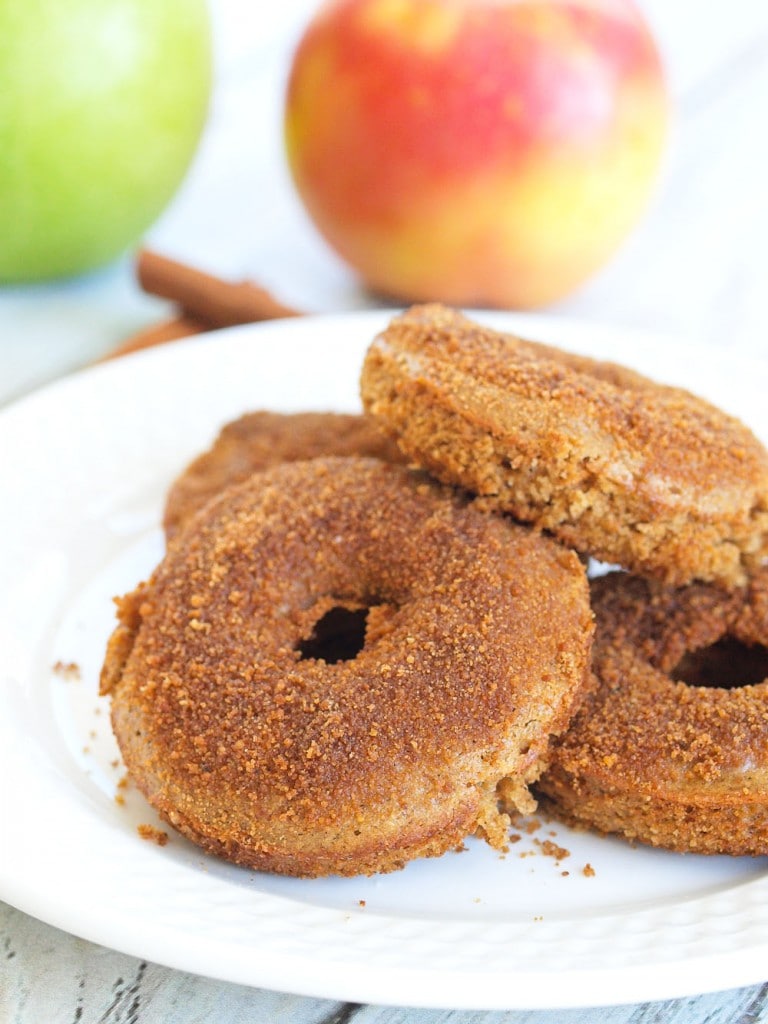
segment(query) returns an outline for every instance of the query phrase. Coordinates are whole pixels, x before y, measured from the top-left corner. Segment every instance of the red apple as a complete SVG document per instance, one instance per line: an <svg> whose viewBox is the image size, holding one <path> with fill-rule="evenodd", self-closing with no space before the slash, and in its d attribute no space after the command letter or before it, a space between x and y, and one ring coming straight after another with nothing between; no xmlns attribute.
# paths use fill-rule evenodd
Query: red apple
<svg viewBox="0 0 768 1024"><path fill-rule="evenodd" d="M337 0L323 7L307 27L293 58L285 109L287 156L296 187L319 231L373 290L407 301L438 300L458 305L530 308L562 298L604 264L641 215L657 171L666 130L668 100L660 58L650 30L631 0Z"/></svg>

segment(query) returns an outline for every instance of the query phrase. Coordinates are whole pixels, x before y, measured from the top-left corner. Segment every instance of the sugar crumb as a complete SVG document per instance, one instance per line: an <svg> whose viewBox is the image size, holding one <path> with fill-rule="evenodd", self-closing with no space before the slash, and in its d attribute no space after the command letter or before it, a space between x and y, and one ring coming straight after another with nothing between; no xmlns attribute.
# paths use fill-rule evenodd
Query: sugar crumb
<svg viewBox="0 0 768 1024"><path fill-rule="evenodd" d="M54 673L69 681L79 681L81 678L81 673L80 666L75 662L65 662L61 660L57 660L53 666Z"/></svg>
<svg viewBox="0 0 768 1024"><path fill-rule="evenodd" d="M570 856L570 851L549 839L545 840L534 839L534 843L544 855L552 857L558 861L562 860Z"/></svg>
<svg viewBox="0 0 768 1024"><path fill-rule="evenodd" d="M145 824L138 824L137 831L142 839L155 842L161 847L166 845L168 841L168 834L165 832L151 825Z"/></svg>

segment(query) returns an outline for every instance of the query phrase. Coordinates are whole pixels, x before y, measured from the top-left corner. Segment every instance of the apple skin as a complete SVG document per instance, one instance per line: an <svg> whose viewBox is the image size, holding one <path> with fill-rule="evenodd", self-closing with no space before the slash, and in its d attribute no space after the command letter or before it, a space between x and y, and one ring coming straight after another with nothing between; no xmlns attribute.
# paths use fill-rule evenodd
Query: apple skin
<svg viewBox="0 0 768 1024"><path fill-rule="evenodd" d="M339 0L322 8L305 29L292 62L285 103L286 156L299 195L321 235L374 291L397 299L507 308L531 308L551 303L575 289L607 261L642 214L659 167L667 129L669 102L659 53L648 27L630 0Z"/></svg>
<svg viewBox="0 0 768 1024"><path fill-rule="evenodd" d="M207 115L212 71L211 28L205 0L2 0L0 14L0 279L7 282L35 280L79 273L110 261L139 239L175 193L195 152Z"/></svg>

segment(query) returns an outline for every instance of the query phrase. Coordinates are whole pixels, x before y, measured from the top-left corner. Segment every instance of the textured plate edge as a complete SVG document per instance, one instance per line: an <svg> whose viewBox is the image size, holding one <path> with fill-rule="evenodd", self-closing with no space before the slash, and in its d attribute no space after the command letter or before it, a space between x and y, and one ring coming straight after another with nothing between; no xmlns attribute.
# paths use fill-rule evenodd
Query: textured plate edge
<svg viewBox="0 0 768 1024"><path fill-rule="evenodd" d="M449 1005L458 1008L516 1009L541 1008L550 1008L570 1006L605 1005L621 1002L634 1001L624 993L620 999L612 997L604 1002L595 1000L594 995L587 1001L581 1000L577 1002L567 1000L561 1003L553 1003L550 998L544 1003L537 1000L527 1000L523 1003L509 1001L505 999L501 1002L496 1001L478 1004L476 1000L468 1002L459 1002L455 997ZM319 324L336 322L340 317L347 324L352 319L361 321L361 326L369 327L379 322L384 323L393 311L367 311L362 313L344 314L329 314L311 320ZM102 366L87 370L42 389L42 397L40 392L34 393L29 400L34 401L44 400L44 394L59 386L78 387L77 381L84 374L89 375L93 373L108 372L118 372L110 370L110 364L102 364ZM536 316L529 319L525 314L513 316L513 329L522 331L527 323L532 329L526 332L531 337L537 336L547 322L556 323L552 318L543 318ZM576 325L578 331L591 328L598 335L605 337L610 328L604 325L575 324L571 321L562 321L557 324L567 330ZM513 972L503 978L503 983L513 988L517 985L519 994L521 985L525 988L525 978L530 979L530 973L521 978ZM135 356L127 357L138 362L152 361L158 358L166 358L166 353L150 351L146 353L140 353ZM735 981L729 979L728 986L746 984L761 980L760 976L754 979L751 975L747 977L740 977ZM216 337L208 337L201 340L193 339L189 342L181 342L176 344L184 346L191 344L203 344L207 346L216 342ZM670 998L676 995L687 995L689 991L678 992L678 986L673 986L674 990L658 995L654 994L651 998ZM431 999L427 1001L421 1001L409 1000L409 1005L431 1006L438 1007L444 1005ZM316 989L301 994L314 995L327 998L339 998L336 994L332 994L326 991L320 991ZM697 965L694 970L696 976L696 992L702 991L701 974L702 966ZM628 332L621 328L619 332L624 338L629 333L635 333L639 341L644 337L656 337L645 332ZM217 333L234 337L237 332L251 334L251 328L238 329ZM371 1002L389 1002L384 997L372 998L358 992L356 998L361 998ZM507 319L503 313L499 315L487 315L487 320L505 323ZM583 987L583 983L587 981L588 972L580 971L574 979L574 983L580 979L581 983L579 987ZM254 981L245 981L246 984L260 984L266 987L273 987L269 982L263 979L258 979ZM606 989L605 978L603 972L598 972L597 976L601 989ZM22 399L7 408L11 409L26 403L26 399ZM209 974L205 969L200 969L197 973L218 977L222 976L220 972L214 975ZM169 964L184 971L190 969L182 964ZM51 921L61 927L71 930L71 925L64 925ZM124 950L135 955L143 955L136 950ZM623 977L621 981L622 986L631 979ZM153 957L158 962L164 962L164 957ZM678 964L676 971L678 980L681 972ZM718 990L724 986L716 985L710 991ZM540 986L542 978L537 978L535 984ZM2 425L3 415L0 411L0 430ZM559 976L558 980L564 979L568 975L564 974ZM717 963L722 964L723 958L716 958ZM636 997L647 998L647 992ZM225 978L232 981L243 980L236 978ZM741 958L744 953L732 954ZM274 325L263 325L270 330ZM170 346L167 355L171 359ZM441 989L444 984L444 980L440 980ZM296 991L295 984L289 990ZM356 996L353 992L349 992L350 997ZM424 977L419 974L422 984ZM644 969L639 968L641 976ZM744 969L743 961L739 966ZM287 973L292 974L294 967ZM385 990L390 985L384 984ZM705 958L707 962L713 958ZM43 916L38 913L34 916ZM547 979L546 973L543 977ZM176 358L175 353L172 358Z"/></svg>

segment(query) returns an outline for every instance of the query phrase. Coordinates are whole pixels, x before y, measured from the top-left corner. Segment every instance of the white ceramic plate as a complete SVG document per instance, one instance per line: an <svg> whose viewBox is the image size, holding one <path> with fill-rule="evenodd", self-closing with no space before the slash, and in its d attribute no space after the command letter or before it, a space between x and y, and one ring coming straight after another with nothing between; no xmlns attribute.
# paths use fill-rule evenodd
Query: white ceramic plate
<svg viewBox="0 0 768 1024"><path fill-rule="evenodd" d="M222 423L251 408L357 410L357 379L365 347L389 314L367 313L293 320L222 332L124 359L63 380L0 414L0 897L55 926L130 954L217 978L303 994L361 1002L464 1008L548 1008L651 1000L755 983L768 976L768 874L764 860L679 856L581 834L545 822L501 855L472 840L464 852L417 863L384 878L302 881L255 874L209 858L172 833L165 847L138 837L137 824L161 825L136 793L118 787L123 773L97 686L105 641L113 625L111 597L133 587L162 555L160 516L166 486L191 457L208 445ZM526 334L629 364L718 400L768 438L763 384L767 367L711 350L693 351L663 339L531 317L493 317Z"/></svg>

